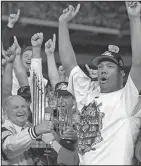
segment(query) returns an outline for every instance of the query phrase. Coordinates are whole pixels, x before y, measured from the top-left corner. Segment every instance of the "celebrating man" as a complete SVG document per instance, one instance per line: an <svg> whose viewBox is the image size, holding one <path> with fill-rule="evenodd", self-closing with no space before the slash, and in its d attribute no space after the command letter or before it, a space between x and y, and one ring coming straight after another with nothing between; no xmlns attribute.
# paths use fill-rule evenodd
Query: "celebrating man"
<svg viewBox="0 0 141 166"><path fill-rule="evenodd" d="M119 165L131 165L134 151L134 144L139 131L140 121L139 116L140 118L139 112L134 113L134 108L138 102L139 94L141 91L141 77L139 77L141 70L141 33L140 12L141 6L139 2L126 3L126 5L130 22L132 51L132 65L125 88L123 85L124 71L124 64L119 52L119 48L116 46L110 45L107 50L98 57L97 57L91 61L98 68L97 73L100 89L95 87L90 78L84 74L84 73L80 68L77 63L74 51L71 44L69 35L68 26L69 21L71 21L79 11L80 5L77 5L76 11L72 5L65 9L59 19L59 51L61 62L69 76L69 84L67 90L74 95L77 103L77 106L81 114L80 123L78 123L77 128L79 140L78 145L78 151L80 159L80 164L85 165L114 165L115 163Z"/></svg>

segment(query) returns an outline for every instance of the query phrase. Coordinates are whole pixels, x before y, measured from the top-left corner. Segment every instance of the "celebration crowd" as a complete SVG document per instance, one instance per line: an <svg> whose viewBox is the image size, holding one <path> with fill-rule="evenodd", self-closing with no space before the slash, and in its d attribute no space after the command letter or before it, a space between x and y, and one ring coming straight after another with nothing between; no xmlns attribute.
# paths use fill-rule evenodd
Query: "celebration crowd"
<svg viewBox="0 0 141 166"><path fill-rule="evenodd" d="M43 32L35 33L31 38L31 45L22 50L19 44L16 36L13 36L13 45L10 44L11 31L20 16L20 9L18 9L17 14L10 14L7 25L2 33L2 57L1 61L2 95L2 127L1 146L2 165L116 165L140 165L141 159L141 134L140 130L141 124L141 26L140 14L141 10L141 4L136 1L125 3L129 19L130 25L131 44L132 52L132 65L126 83L124 84L125 71L124 70L124 63L118 46L112 45L107 46L107 50L92 60L92 64L98 69L96 70L91 69L86 65L89 75L84 73L77 63L76 56L71 43L68 26L69 22L78 14L79 16L80 4L75 8L71 5L67 8L63 10L62 14L58 19L58 43L61 66L57 67L54 55L56 44L56 34L45 43L44 50L47 57L47 64L49 80L45 79L42 72L42 61L41 48L43 41Z"/></svg>

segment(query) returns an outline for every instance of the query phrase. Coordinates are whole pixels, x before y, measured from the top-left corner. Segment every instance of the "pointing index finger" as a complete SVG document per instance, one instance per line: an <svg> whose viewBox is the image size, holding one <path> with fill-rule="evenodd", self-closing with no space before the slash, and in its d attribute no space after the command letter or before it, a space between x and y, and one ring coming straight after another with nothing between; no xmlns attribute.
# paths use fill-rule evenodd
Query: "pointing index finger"
<svg viewBox="0 0 141 166"><path fill-rule="evenodd" d="M17 17L21 16L20 15L20 9L18 9L17 13Z"/></svg>
<svg viewBox="0 0 141 166"><path fill-rule="evenodd" d="M14 42L17 46L18 44L18 42L16 36L14 36Z"/></svg>
<svg viewBox="0 0 141 166"><path fill-rule="evenodd" d="M55 48L56 42L56 34L53 34L53 42Z"/></svg>
<svg viewBox="0 0 141 166"><path fill-rule="evenodd" d="M79 11L80 7L80 4L78 4L74 13L75 16Z"/></svg>

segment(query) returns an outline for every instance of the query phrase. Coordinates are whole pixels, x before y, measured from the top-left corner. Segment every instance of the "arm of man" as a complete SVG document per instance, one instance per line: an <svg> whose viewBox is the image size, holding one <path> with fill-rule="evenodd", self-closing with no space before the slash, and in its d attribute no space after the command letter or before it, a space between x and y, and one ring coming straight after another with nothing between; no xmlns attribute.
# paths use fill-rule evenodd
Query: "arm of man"
<svg viewBox="0 0 141 166"><path fill-rule="evenodd" d="M77 151L78 150L72 151L68 150L60 145L56 140L53 139L55 139L54 136L50 133L46 133L48 134L44 134L42 138L45 143L48 144L49 144L50 141L53 140L52 145L51 145L54 150L58 153L57 163L59 164L72 165L79 165L79 157Z"/></svg>
<svg viewBox="0 0 141 166"><path fill-rule="evenodd" d="M11 33L12 28L11 28L8 26L6 26L2 33L2 36L3 46L6 51L8 49L10 45L10 41Z"/></svg>
<svg viewBox="0 0 141 166"><path fill-rule="evenodd" d="M11 159L16 157L17 156L18 156L28 149L31 145L32 141L34 140L40 135L47 132L51 132L50 131L53 127L53 126L52 122L48 121L44 121L35 127L34 128L28 127L25 129L16 134L12 131L11 122L9 127L7 124L8 124L8 120L7 119L3 125L2 134L2 149L4 153L7 157L7 158Z"/></svg>
<svg viewBox="0 0 141 166"><path fill-rule="evenodd" d="M75 15L78 13L80 6L79 4L74 12L74 9L70 4L69 8L65 9L66 11L67 12L62 12L64 13L60 16L59 21L59 50L60 58L61 62L65 69L66 73L66 75L69 75L71 71L74 67L78 65L77 63L75 54L71 43L69 33L68 26L68 22L71 21L72 18L76 16Z"/></svg>
<svg viewBox="0 0 141 166"><path fill-rule="evenodd" d="M20 87L27 86L29 85L28 79L25 68L23 66L21 58L21 49L19 45L16 37L14 35L14 41L16 49L16 57L14 63L14 71L19 83Z"/></svg>
<svg viewBox="0 0 141 166"><path fill-rule="evenodd" d="M67 74L69 77L69 83L68 88L67 90L74 95L77 103L78 109L82 109L83 105L81 103L82 100L86 100L85 99L89 93L93 91L94 87L91 83L91 79L81 70L77 63L75 55L70 39L68 28L68 22L78 13L80 6L78 3L76 10L70 5L69 8L65 9L59 19L59 52L61 63L63 66L66 72L66 76Z"/></svg>
<svg viewBox="0 0 141 166"><path fill-rule="evenodd" d="M13 65L12 63L7 63L5 68L4 73L2 80L2 106L4 101L4 100L13 94L11 92L12 90L12 83L13 77L12 73Z"/></svg>
<svg viewBox="0 0 141 166"><path fill-rule="evenodd" d="M10 43L11 31L15 24L18 20L20 15L20 11L18 8L17 14L10 14L8 19L8 23L3 32L2 35L3 46L6 51L10 46Z"/></svg>
<svg viewBox="0 0 141 166"><path fill-rule="evenodd" d="M133 2L132 7L128 6L127 6L128 12L130 23L131 39L132 55L132 65L130 73L130 75L135 85L139 92L141 92L141 76L140 78L141 70L141 22L140 18L141 4L138 2ZM128 5L128 3L126 4Z"/></svg>
<svg viewBox="0 0 141 166"><path fill-rule="evenodd" d="M45 52L47 56L47 60L48 72L49 79L51 83L52 88L55 89L55 85L59 82L60 82L60 78L59 75L55 61L54 53L56 40L56 36L54 33L53 37L53 41L52 39L48 40L45 44Z"/></svg>
<svg viewBox="0 0 141 166"><path fill-rule="evenodd" d="M6 64L3 77L2 80L2 105L4 104L4 100L10 96L12 95L12 84L13 76L12 72L13 68L13 64L15 59L15 54L16 56L15 52L15 48L14 43L9 49L5 55L6 63Z"/></svg>
<svg viewBox="0 0 141 166"><path fill-rule="evenodd" d="M28 149L31 145L32 141L37 138L35 134L34 135L34 131L33 128L25 128L27 129L23 130L20 132L14 135L8 130L4 130L2 133L2 150L4 154L5 154L8 159L11 159L16 157L17 156L18 156Z"/></svg>
<svg viewBox="0 0 141 166"><path fill-rule="evenodd" d="M126 109L128 116L135 115L134 110L135 107L139 99L139 94L141 91L141 79L140 75L141 71L141 31L140 12L140 8L141 10L140 3L138 2L130 2L132 3L126 2L126 6L130 22L131 36L132 57L132 64L131 68L126 85L125 85L123 98L124 98ZM138 111L140 111L139 109Z"/></svg>
<svg viewBox="0 0 141 166"><path fill-rule="evenodd" d="M44 79L43 78L42 69L42 64L41 51L41 47L43 40L43 33L36 33L38 34L34 34L31 39L31 43L33 48L32 51L33 53L33 57L31 61L31 77L33 76L33 72L35 72L39 77L39 78L43 79L45 83L46 85L48 81Z"/></svg>

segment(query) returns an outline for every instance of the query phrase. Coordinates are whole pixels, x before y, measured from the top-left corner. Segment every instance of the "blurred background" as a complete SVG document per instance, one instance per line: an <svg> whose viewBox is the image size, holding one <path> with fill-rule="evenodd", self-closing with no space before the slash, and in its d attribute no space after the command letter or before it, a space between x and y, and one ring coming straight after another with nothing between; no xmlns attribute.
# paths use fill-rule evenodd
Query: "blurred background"
<svg viewBox="0 0 141 166"><path fill-rule="evenodd" d="M76 54L77 59L78 63L83 70L86 71L85 64L88 64L92 69L91 59L100 54L104 52L109 44L114 44L120 47L120 52L125 63L125 72L128 73L130 68L131 62L131 56L130 35L129 22L124 2L122 1L72 1L29 1L31 2L25 1L1 1L2 27L2 31L7 24L9 14L17 13L17 8L21 10L20 18L18 22L13 29L11 36L17 36L19 43L22 48L31 45L30 40L33 35L38 32L44 32L44 42L42 46L43 75L47 78L47 59L44 52L44 43L52 37L55 32L58 40L58 19L62 12L64 8L68 7L69 4L72 4L75 8L78 3L82 4L81 5L80 10L75 18L69 25L71 41ZM57 65L60 65L60 61L58 53L58 42L57 40L55 56ZM11 44L13 39L11 38Z"/></svg>

